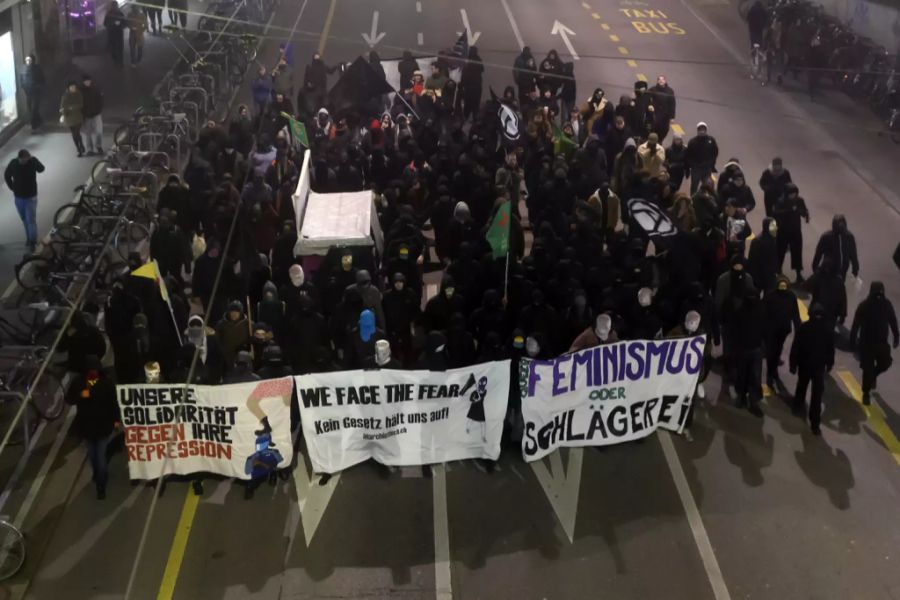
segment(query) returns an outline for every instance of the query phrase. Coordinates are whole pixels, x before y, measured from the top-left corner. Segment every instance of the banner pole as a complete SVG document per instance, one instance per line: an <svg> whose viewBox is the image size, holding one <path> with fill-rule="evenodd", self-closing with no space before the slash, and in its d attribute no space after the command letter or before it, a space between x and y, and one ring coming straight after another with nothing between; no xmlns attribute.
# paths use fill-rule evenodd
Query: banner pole
<svg viewBox="0 0 900 600"><path fill-rule="evenodd" d="M509 260L509 250L507 250L506 257L505 269L504 282L504 293L503 295L504 301L507 301L508 287Z"/></svg>

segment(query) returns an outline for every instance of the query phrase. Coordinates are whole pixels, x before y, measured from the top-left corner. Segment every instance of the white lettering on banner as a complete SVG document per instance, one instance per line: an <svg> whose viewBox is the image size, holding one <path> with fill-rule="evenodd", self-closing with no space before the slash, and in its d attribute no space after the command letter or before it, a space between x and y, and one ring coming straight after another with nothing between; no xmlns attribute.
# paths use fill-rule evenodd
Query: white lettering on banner
<svg viewBox="0 0 900 600"><path fill-rule="evenodd" d="M509 361L498 361L442 372L381 370L363 370L302 375L295 378L304 434L314 472L333 473L372 458L386 465L399 466L421 465L473 458L498 459L509 394Z"/></svg>
<svg viewBox="0 0 900 600"><path fill-rule="evenodd" d="M290 404L293 388L293 378L284 378L221 386L179 385L117 385L117 396L123 423L130 479L154 479L164 475L209 472L242 479L260 478L291 461Z"/></svg>
<svg viewBox="0 0 900 600"><path fill-rule="evenodd" d="M615 444L645 437L660 428L680 432L688 413L702 364L706 336L689 338L628 341L599 346L548 360L523 359L519 372L524 430L522 449L525 460L530 462L542 458L562 446L572 447Z"/></svg>

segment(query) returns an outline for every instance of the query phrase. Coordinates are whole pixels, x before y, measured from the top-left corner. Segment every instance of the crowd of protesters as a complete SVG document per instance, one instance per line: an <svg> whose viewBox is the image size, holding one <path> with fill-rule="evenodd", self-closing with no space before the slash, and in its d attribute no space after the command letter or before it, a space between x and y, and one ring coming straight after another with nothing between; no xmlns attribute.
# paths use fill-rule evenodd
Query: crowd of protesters
<svg viewBox="0 0 900 600"><path fill-rule="evenodd" d="M791 398L780 376L786 338L794 332L787 364L799 377L792 405L818 435L824 376L835 363L835 336L848 335L860 353L866 404L900 339L893 307L877 281L857 310L849 332L841 327L847 317L846 276L859 273L855 239L841 214L819 241L811 263L803 261L803 230L811 211L787 168L777 157L759 177L761 207L738 157L722 161L712 127L701 121L690 141L670 132L677 97L662 75L652 87L642 80L616 102L599 89L577 96L573 68L552 51L539 63L526 47L513 63L513 82L499 98L485 98L482 61L473 46L461 62L461 75L451 78L452 60L440 56L425 75L409 52L398 65L402 84L398 95L374 93L365 101L348 104L326 90L329 68L318 54L295 80L292 57L285 54L272 74L261 68L252 89L252 106L241 106L228 124L207 123L182 176L172 175L158 195L158 225L149 248L167 283L172 313L152 280L130 276L117 283L104 313L117 382L167 381L212 384L242 382L281 375L363 368L448 369L496 359L513 358L507 438L516 441L519 404L515 358L550 358L567 352L623 340L707 334L707 360L696 394L702 400L714 348L719 348L730 399L760 418L764 381L778 394ZM311 152L311 187L317 193L372 190L384 240L383 254L376 257L370 248L332 248L315 269L294 256L297 231L293 200L304 152ZM66 340L72 370L86 374L71 396L82 416L85 395L110 388L83 384L107 376L92 358L104 355L103 343L87 309L74 320ZM508 200L512 208L508 257L495 258L485 236L495 212ZM95 409L80 420L85 434L108 434L116 417ZM308 151L293 140L288 117L295 116L306 125ZM810 319L802 323L796 293L810 294ZM440 285L435 294L426 294L425 274L440 271ZM366 63L383 80L384 68L374 51ZM764 212L760 229L751 227L749 215ZM794 281L783 275L788 252Z"/></svg>

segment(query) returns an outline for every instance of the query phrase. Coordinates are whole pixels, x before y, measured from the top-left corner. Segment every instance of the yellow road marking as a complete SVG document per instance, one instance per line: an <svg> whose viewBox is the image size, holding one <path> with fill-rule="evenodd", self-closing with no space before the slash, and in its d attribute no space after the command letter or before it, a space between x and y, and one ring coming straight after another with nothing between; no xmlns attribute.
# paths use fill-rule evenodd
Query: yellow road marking
<svg viewBox="0 0 900 600"><path fill-rule="evenodd" d="M853 374L848 371L838 369L837 374L838 378L842 381L847 391L853 399L860 403L867 417L870 428L881 440L898 465L900 465L900 443L886 421L883 410L874 403L868 406L862 404L862 392L861 387Z"/></svg>
<svg viewBox="0 0 900 600"><path fill-rule="evenodd" d="M684 130L680 125L676 123L672 123L671 128L676 134L684 136Z"/></svg>
<svg viewBox="0 0 900 600"><path fill-rule="evenodd" d="M636 76L636 78L640 81L646 82L647 80L646 76L642 73L637 73Z"/></svg>
<svg viewBox="0 0 900 600"><path fill-rule="evenodd" d="M586 2L582 2L582 6L587 10L591 10L591 5Z"/></svg>
<svg viewBox="0 0 900 600"><path fill-rule="evenodd" d="M626 62L628 66L632 67L633 68L637 68L637 63L636 61L632 59L628 59Z"/></svg>
<svg viewBox="0 0 900 600"><path fill-rule="evenodd" d="M601 28L605 31L609 31L610 30L610 26L609 25L604 23L605 24L601 24Z"/></svg>
<svg viewBox="0 0 900 600"><path fill-rule="evenodd" d="M620 40L620 39L617 35L611 34L610 35L610 40L614 42L619 42Z"/></svg>
<svg viewBox="0 0 900 600"><path fill-rule="evenodd" d="M772 391L770 387L766 384L764 384L766 383L762 384L763 395L764 397L768 397L772 395Z"/></svg>
<svg viewBox="0 0 900 600"><path fill-rule="evenodd" d="M623 55L627 55L630 53L629 52L625 47L621 46L619 46L618 49L619 53Z"/></svg>
<svg viewBox="0 0 900 600"><path fill-rule="evenodd" d="M322 31L318 47L318 52L320 55L324 55L324 50L326 46L332 24L337 2L337 0L331 0L330 3L328 12Z"/></svg>
<svg viewBox="0 0 900 600"><path fill-rule="evenodd" d="M195 494L189 486L170 551L158 594L156 600L169 600L173 597L175 586L183 560L193 521L199 502L200 497Z"/></svg>
<svg viewBox="0 0 900 600"><path fill-rule="evenodd" d="M599 20L601 17L598 13L594 12L591 16L595 19Z"/></svg>
<svg viewBox="0 0 900 600"><path fill-rule="evenodd" d="M804 322L808 320L809 316L807 307L803 301L798 298L797 300L798 308L800 316L801 321Z"/></svg>

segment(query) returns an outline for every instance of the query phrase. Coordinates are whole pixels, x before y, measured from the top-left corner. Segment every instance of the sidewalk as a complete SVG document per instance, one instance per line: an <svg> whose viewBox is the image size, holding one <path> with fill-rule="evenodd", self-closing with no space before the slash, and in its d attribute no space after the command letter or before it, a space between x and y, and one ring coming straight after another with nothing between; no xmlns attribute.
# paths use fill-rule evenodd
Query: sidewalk
<svg viewBox="0 0 900 600"><path fill-rule="evenodd" d="M72 201L74 187L86 181L98 157L77 158L70 132L57 123L58 102L68 80L81 81L83 74L89 73L104 93L104 148L109 148L114 131L130 118L143 99L150 97L154 88L172 67L180 55L170 40L147 33L143 61L137 68L116 68L107 53L73 56L68 66L46 74L48 82L42 109L45 125L38 134L32 134L27 124L0 148L0 168L5 169L6 164L23 148L27 149L45 165L46 171L38 177L38 211L37 220L39 235L43 236L52 225L53 213L62 205ZM16 211L11 193L3 181L0 185L0 294L14 281L14 267L26 251L23 227ZM188 28L195 27L196 16L189 15ZM191 2L191 10L203 10L202 4ZM128 61L127 33L125 57ZM103 49L102 42L92 46ZM164 23L168 25L168 16L164 14ZM105 37L105 31L101 30L97 35ZM178 41L180 49L184 42Z"/></svg>

